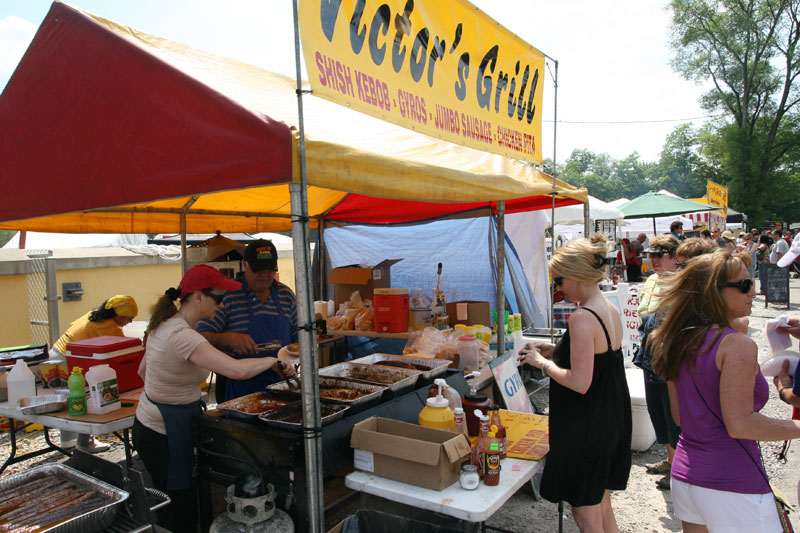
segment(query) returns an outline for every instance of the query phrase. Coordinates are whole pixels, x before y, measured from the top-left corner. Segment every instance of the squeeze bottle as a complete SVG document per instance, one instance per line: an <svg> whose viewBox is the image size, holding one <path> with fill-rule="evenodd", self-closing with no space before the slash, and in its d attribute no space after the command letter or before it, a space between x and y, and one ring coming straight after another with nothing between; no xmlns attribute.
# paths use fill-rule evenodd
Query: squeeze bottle
<svg viewBox="0 0 800 533"><path fill-rule="evenodd" d="M68 400L68 407L69 415L76 416L87 414L85 380L80 367L73 367L72 373L68 380L69 391Z"/></svg>
<svg viewBox="0 0 800 533"><path fill-rule="evenodd" d="M452 410L450 409L448 400L442 396L442 387L447 384L443 379L439 378L433 382L440 387L436 396L437 397L427 398L426 402L427 404L420 413L418 420L421 426L437 429L442 429L452 431L454 430L454 415Z"/></svg>
<svg viewBox="0 0 800 533"><path fill-rule="evenodd" d="M486 410L491 405L487 395L479 392L476 389L475 379L472 379L469 393L462 398L462 406L465 412L465 419L469 435L472 437L479 435L480 423L479 419L475 415L475 409ZM475 378L480 376L480 372L474 372L466 377Z"/></svg>
<svg viewBox="0 0 800 533"><path fill-rule="evenodd" d="M10 371L7 378L8 394L8 400L11 407L16 408L20 399L28 397L36 397L35 377L23 359L18 359Z"/></svg>

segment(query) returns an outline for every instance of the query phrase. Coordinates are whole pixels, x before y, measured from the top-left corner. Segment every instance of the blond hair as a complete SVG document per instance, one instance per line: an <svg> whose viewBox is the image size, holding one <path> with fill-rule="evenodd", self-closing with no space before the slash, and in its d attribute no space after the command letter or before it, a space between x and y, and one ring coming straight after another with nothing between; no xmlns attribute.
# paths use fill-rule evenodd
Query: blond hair
<svg viewBox="0 0 800 533"><path fill-rule="evenodd" d="M666 234L661 235L657 235L651 238L649 244L651 248L655 247L659 247L668 250L672 250L671 255L675 255L675 251L678 247L680 245L680 241L676 237Z"/></svg>
<svg viewBox="0 0 800 533"><path fill-rule="evenodd" d="M686 240L677 247L676 254L678 256L687 259L687 260L695 257L716 251L719 247L716 241L712 241L707 239L702 239L698 237L693 237Z"/></svg>
<svg viewBox="0 0 800 533"><path fill-rule="evenodd" d="M697 351L705 340L708 331L715 327L731 328L729 321L721 287L750 265L750 256L746 254L734 254L725 249L718 249L712 253L698 256L691 260L685 269L665 281L665 288L661 294L660 310L665 313L665 321L648 337L648 347L653 354L652 365L654 372L667 381L676 379L683 364L688 361L692 366Z"/></svg>
<svg viewBox="0 0 800 533"><path fill-rule="evenodd" d="M568 242L556 251L549 264L550 271L555 277L556 273L566 278L587 283L598 283L605 277L606 255L609 249L609 245L606 234L594 234L590 239L579 239Z"/></svg>

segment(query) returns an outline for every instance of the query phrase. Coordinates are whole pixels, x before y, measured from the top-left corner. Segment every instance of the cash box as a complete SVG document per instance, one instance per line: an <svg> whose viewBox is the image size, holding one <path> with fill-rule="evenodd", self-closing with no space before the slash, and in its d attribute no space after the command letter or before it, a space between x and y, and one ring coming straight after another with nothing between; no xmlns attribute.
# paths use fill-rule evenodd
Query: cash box
<svg viewBox="0 0 800 533"><path fill-rule="evenodd" d="M85 375L89 368L96 365L107 364L116 371L119 391L123 392L144 386L144 382L138 374L138 369L145 352L140 339L131 337L101 336L79 341L67 343L66 359L69 370L76 366L80 367Z"/></svg>

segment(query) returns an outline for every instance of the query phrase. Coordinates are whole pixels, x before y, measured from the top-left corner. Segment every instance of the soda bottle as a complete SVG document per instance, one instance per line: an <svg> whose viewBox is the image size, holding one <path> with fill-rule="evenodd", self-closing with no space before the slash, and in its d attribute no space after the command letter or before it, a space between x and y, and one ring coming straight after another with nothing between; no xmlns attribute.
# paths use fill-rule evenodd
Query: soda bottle
<svg viewBox="0 0 800 533"><path fill-rule="evenodd" d="M490 424L496 427L496 437L500 445L501 459L506 457L507 446L506 429L502 422L498 407L491 408L491 419Z"/></svg>
<svg viewBox="0 0 800 533"><path fill-rule="evenodd" d="M83 375L81 367L73 367L72 373L68 380L69 393L68 398L68 407L69 415L76 416L87 414L85 383L85 379Z"/></svg>

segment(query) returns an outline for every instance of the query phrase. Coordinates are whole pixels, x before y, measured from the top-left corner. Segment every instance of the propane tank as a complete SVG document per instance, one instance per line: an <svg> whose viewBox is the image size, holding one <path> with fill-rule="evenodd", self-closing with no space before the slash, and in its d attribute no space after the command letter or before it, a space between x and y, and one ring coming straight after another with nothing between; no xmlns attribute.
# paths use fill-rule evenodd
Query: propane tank
<svg viewBox="0 0 800 533"><path fill-rule="evenodd" d="M241 532L254 533L294 533L294 524L291 518L287 513L276 507L274 502L276 495L273 485L267 484L265 488L261 477L249 472L237 476L235 483L228 487L225 499L228 504L226 512L218 516L212 523L209 530L210 533L237 533Z"/></svg>

